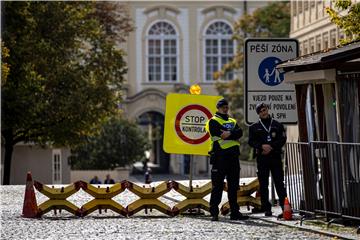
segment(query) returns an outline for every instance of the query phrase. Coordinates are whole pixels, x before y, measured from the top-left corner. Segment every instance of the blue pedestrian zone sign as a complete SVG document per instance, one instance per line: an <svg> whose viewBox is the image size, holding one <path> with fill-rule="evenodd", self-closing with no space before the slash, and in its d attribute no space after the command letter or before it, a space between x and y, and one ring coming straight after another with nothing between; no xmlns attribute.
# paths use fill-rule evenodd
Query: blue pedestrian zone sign
<svg viewBox="0 0 360 240"><path fill-rule="evenodd" d="M258 70L258 74L261 81L265 84L269 86L275 86L281 83L284 79L284 73L283 73L278 69L276 69L276 65L281 62L282 62L282 60L276 57L266 57L260 64Z"/></svg>

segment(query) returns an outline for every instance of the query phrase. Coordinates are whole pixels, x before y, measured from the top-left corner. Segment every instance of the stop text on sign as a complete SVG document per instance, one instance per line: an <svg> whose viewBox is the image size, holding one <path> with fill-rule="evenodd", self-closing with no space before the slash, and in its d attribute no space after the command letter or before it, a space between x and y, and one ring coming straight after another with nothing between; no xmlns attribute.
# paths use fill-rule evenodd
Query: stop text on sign
<svg viewBox="0 0 360 240"><path fill-rule="evenodd" d="M200 144L204 142L209 138L209 134L206 132L205 127L206 123L212 116L211 112L206 108L200 105L193 104L186 106L180 110L176 116L175 125L175 130L180 139L187 143L192 144Z"/></svg>

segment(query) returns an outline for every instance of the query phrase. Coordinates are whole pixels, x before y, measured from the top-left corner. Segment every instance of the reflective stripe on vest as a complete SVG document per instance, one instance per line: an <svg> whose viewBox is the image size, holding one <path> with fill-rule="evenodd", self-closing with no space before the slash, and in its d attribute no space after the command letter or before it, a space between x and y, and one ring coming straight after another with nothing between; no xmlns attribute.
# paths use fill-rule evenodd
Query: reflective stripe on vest
<svg viewBox="0 0 360 240"><path fill-rule="evenodd" d="M210 151L213 147L213 143L217 141L222 149L226 149L235 146L240 146L240 144L238 141L232 140L224 140L217 136L211 136L211 140L212 142ZM228 118L228 120L223 120L225 119L220 118L215 115L208 121L207 122L205 128L207 132L211 135L210 133L209 126L209 121L212 119L218 122L221 126L225 126L229 124L231 124L232 128L227 130L229 130L229 131L233 129L234 128L236 124L236 120L232 118Z"/></svg>

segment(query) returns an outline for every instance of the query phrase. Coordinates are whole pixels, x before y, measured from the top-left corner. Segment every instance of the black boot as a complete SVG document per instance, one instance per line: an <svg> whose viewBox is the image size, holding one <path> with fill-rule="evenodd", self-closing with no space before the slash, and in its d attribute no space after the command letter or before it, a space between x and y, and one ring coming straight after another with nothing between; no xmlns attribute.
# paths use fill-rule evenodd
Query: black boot
<svg viewBox="0 0 360 240"><path fill-rule="evenodd" d="M264 209L260 208L253 208L252 211L252 213L256 214L257 213L263 213L266 211Z"/></svg>
<svg viewBox="0 0 360 240"><path fill-rule="evenodd" d="M249 219L249 216L245 215L241 214L243 213L237 212L236 213L232 214L234 213L231 213L230 218L232 220L245 220Z"/></svg>
<svg viewBox="0 0 360 240"><path fill-rule="evenodd" d="M272 216L272 211L271 210L267 210L266 212L265 210L265 216L269 217Z"/></svg>

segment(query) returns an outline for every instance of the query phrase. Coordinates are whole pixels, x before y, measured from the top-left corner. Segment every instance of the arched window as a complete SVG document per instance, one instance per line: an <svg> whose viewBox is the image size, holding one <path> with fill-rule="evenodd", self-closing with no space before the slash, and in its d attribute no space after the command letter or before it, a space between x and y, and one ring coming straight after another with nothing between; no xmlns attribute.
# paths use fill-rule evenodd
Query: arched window
<svg viewBox="0 0 360 240"><path fill-rule="evenodd" d="M157 22L149 28L147 39L148 46L147 57L148 62L147 72L149 82L173 82L178 81L178 52L177 48L178 42L178 36L173 26L166 22Z"/></svg>
<svg viewBox="0 0 360 240"><path fill-rule="evenodd" d="M233 32L230 25L224 22L219 21L213 23L206 29L204 38L205 44L205 81L214 81L213 73L221 70L222 66L232 60L235 52L234 40L231 39ZM229 71L223 79L224 80L229 80L233 79L234 75L233 71Z"/></svg>

